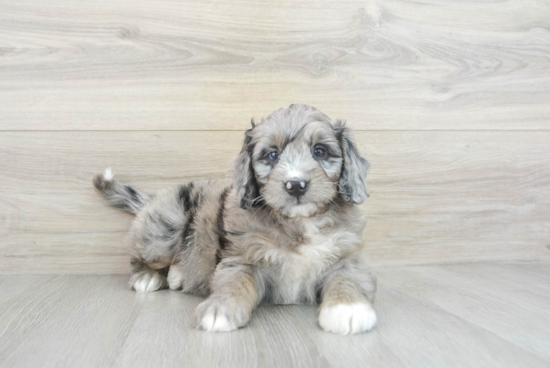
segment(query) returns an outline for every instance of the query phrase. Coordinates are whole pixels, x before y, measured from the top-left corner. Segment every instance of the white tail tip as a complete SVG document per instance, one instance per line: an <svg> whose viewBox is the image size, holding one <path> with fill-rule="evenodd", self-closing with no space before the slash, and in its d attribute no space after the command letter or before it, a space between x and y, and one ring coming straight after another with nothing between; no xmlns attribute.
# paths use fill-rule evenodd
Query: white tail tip
<svg viewBox="0 0 550 368"><path fill-rule="evenodd" d="M114 174L111 168L112 167L107 167L104 172L103 177L105 181L112 181L114 176Z"/></svg>

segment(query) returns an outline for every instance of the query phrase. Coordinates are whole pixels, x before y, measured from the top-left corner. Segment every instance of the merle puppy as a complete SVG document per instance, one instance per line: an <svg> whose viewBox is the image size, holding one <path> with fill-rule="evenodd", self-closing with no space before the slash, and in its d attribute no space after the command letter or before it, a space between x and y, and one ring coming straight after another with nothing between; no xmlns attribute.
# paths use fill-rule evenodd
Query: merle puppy
<svg viewBox="0 0 550 368"><path fill-rule="evenodd" d="M319 323L324 330L342 334L359 333L372 329L377 320L373 305L376 281L360 258L361 235L366 224L365 217L358 205L367 199L365 179L369 165L359 152L350 130L339 121L333 121L315 108L303 105L293 105L277 110L259 124L246 131L243 147L235 162L233 180L197 181L164 190L150 197L114 180L110 169L94 177L93 184L112 206L137 215L131 227L128 239L132 254L130 286L138 292L149 292L168 287L207 297L196 309L196 327L209 331L232 331L249 322L253 309L261 302L283 304L306 303L320 303Z"/></svg>

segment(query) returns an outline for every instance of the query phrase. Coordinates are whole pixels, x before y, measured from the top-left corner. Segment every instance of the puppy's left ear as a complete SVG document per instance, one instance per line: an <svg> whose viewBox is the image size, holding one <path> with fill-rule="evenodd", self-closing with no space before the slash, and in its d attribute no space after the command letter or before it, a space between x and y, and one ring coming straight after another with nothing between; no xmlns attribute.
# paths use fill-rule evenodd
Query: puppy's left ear
<svg viewBox="0 0 550 368"><path fill-rule="evenodd" d="M255 126L254 122L252 120L252 128L247 130L245 133L245 139L240 153L235 160L233 173L238 196L240 201L240 207L244 209L249 208L258 203L260 194L259 187L257 183L252 163L252 157L254 146L251 142L252 138L252 131Z"/></svg>
<svg viewBox="0 0 550 368"><path fill-rule="evenodd" d="M358 150L357 145L350 129L344 126L342 122L338 121L334 126L335 133L340 141L343 157L343 166L338 185L338 190L344 200L352 203L359 204L363 203L368 197L365 180L370 165Z"/></svg>

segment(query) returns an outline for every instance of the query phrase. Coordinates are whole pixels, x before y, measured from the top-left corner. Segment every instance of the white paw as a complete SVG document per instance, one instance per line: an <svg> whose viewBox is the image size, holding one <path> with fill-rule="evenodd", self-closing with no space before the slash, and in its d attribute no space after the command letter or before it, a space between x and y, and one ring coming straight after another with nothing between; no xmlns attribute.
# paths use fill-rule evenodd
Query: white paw
<svg viewBox="0 0 550 368"><path fill-rule="evenodd" d="M376 313L371 305L367 303L356 303L352 304L341 304L323 307L320 312L319 318L319 322L324 331L342 334L352 334L364 332L372 329L375 325L377 321Z"/></svg>
<svg viewBox="0 0 550 368"><path fill-rule="evenodd" d="M180 289L182 286L183 279L183 275L178 266L174 266L170 266L169 272L167 278L168 283L170 289L175 290Z"/></svg>
<svg viewBox="0 0 550 368"><path fill-rule="evenodd" d="M136 292L148 292L155 291L163 287L164 281L161 275L157 273L152 274L150 273L145 273L137 277L133 283L133 287Z"/></svg>
<svg viewBox="0 0 550 368"><path fill-rule="evenodd" d="M249 313L235 305L231 301L226 304L216 300L207 299L197 307L196 313L197 321L197 328L212 332L222 332L233 331L244 325L248 322L250 316Z"/></svg>

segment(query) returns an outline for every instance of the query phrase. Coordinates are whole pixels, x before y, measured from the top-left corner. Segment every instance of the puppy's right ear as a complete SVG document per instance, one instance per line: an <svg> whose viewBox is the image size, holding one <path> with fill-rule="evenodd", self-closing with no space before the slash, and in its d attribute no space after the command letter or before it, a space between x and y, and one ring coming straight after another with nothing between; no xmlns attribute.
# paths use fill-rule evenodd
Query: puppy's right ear
<svg viewBox="0 0 550 368"><path fill-rule="evenodd" d="M255 175L252 163L252 156L254 148L254 144L251 143L252 137L252 132L255 126L252 121L253 128L246 130L245 135L245 139L240 153L236 158L234 165L234 178L238 197L240 201L240 207L244 209L249 208L259 203L259 199L260 195L259 188Z"/></svg>

